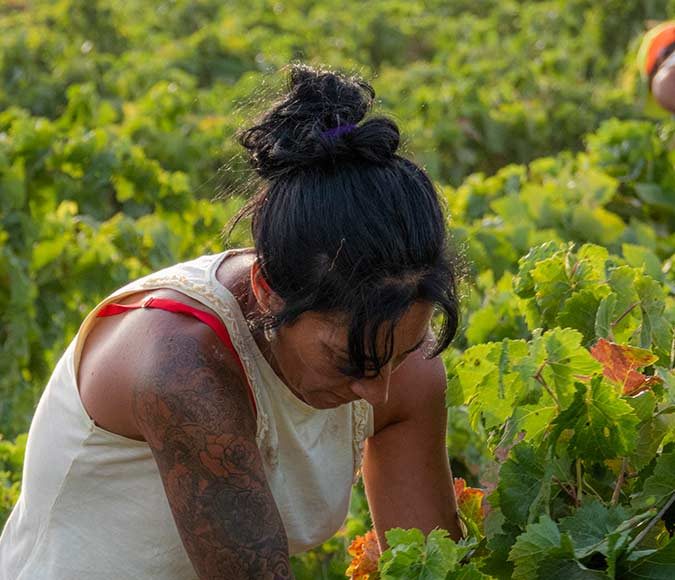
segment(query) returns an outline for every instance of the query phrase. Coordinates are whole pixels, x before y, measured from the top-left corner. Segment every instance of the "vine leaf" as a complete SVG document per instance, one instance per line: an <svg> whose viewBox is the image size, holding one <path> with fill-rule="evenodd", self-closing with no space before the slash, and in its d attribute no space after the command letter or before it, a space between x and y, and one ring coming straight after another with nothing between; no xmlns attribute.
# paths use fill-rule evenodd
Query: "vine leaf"
<svg viewBox="0 0 675 580"><path fill-rule="evenodd" d="M426 539L419 529L404 530L399 528L392 528L385 533L390 548L383 553L379 568L382 580L402 578L408 578L418 580L433 580L439 578L445 578L450 571L454 570L462 554L462 550L449 538L446 530L432 530Z"/></svg>
<svg viewBox="0 0 675 580"><path fill-rule="evenodd" d="M651 476L646 479L642 493L636 497L632 505L637 508L647 508L655 506L659 504L673 493L675 489L675 445L668 445L664 450L663 454L657 458L655 467Z"/></svg>
<svg viewBox="0 0 675 580"><path fill-rule="evenodd" d="M525 532L518 537L509 554L509 560L515 562L513 580L536 580L540 578L546 578L552 580L578 580L607 579L606 575L598 571L588 569L575 559L572 541L566 533L561 533L554 521L544 514L538 522L528 525Z"/></svg>
<svg viewBox="0 0 675 580"><path fill-rule="evenodd" d="M600 461L623 456L631 452L636 444L638 419L630 405L619 397L610 385L605 382L601 376L594 376L589 389L582 383L576 382L576 392L573 403L553 421L552 444L554 445L562 433L567 430L573 431L568 443L570 457L581 458L585 461Z"/></svg>
<svg viewBox="0 0 675 580"><path fill-rule="evenodd" d="M592 356L603 364L603 374L611 381L621 386L621 391L623 395L631 396L650 389L655 385L662 384L663 380L656 376L648 376L641 373L636 370L650 365L656 362L659 358L648 350L628 345L617 344L601 338L590 350Z"/></svg>
<svg viewBox="0 0 675 580"><path fill-rule="evenodd" d="M590 500L582 505L573 515L563 518L560 522L560 529L569 534L574 544L576 558L584 558L595 550L607 556L609 552L607 537L615 531L629 516L621 506L606 507L596 500ZM628 530L623 533L628 534Z"/></svg>
<svg viewBox="0 0 675 580"><path fill-rule="evenodd" d="M463 518L467 520L468 527L479 531L482 535L483 529L483 520L485 516L485 511L483 505L483 501L485 494L484 490L466 486L466 481L462 478L454 478L454 486L457 503L460 512Z"/></svg>
<svg viewBox="0 0 675 580"><path fill-rule="evenodd" d="M620 563L619 568L619 573L616 577L625 580L642 580L646 579L655 580L672 580L675 576L675 538L672 538L666 546L658 550L652 552L648 555L635 560Z"/></svg>
<svg viewBox="0 0 675 580"><path fill-rule="evenodd" d="M570 298L566 300L562 308L557 314L554 321L557 326L573 328L582 333L584 338L584 345L590 344L595 338L595 321L601 300L597 295L596 289L592 288L586 288L578 292L573 293Z"/></svg>
<svg viewBox="0 0 675 580"><path fill-rule="evenodd" d="M461 567L450 573L446 576L446 580L490 580L491 577L487 576L478 570L475 565L475 564L471 563Z"/></svg>
<svg viewBox="0 0 675 580"><path fill-rule="evenodd" d="M352 580L375 580L379 577L378 570L378 563L380 555L380 550L376 534L374 530L370 530L365 534L354 539L347 550L349 555L352 556L352 560L345 573Z"/></svg>
<svg viewBox="0 0 675 580"><path fill-rule="evenodd" d="M534 447L525 443L521 443L513 448L511 456L501 467L499 476L498 491L499 502L502 512L509 522L523 526L527 522L530 508L537 497L545 474L545 470L542 460L536 453Z"/></svg>

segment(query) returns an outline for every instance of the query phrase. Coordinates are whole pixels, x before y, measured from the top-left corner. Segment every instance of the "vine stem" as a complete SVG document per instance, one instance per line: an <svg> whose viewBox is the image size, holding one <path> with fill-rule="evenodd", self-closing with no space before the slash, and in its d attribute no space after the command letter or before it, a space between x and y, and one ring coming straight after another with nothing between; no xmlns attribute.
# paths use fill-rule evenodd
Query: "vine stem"
<svg viewBox="0 0 675 580"><path fill-rule="evenodd" d="M620 494L621 488L625 480L625 475L627 467L627 459L628 458L624 457L622 463L621 470L618 479L611 498L610 505L615 506L617 505Z"/></svg>
<svg viewBox="0 0 675 580"><path fill-rule="evenodd" d="M581 460L578 458L576 461L576 465L577 487L577 507L581 506L582 492L582 477Z"/></svg>
<svg viewBox="0 0 675 580"><path fill-rule="evenodd" d="M568 487L568 485L562 481L555 477L553 477L552 480L559 485L562 490L573 500L576 506L577 499L573 484Z"/></svg>
<svg viewBox="0 0 675 580"><path fill-rule="evenodd" d="M640 304L640 300L632 304L615 320L610 324L611 328L613 328L626 316L637 306Z"/></svg>
<svg viewBox="0 0 675 580"><path fill-rule="evenodd" d="M592 487L588 481L583 481L583 485L593 493L600 502L600 503L604 503L604 500L602 496Z"/></svg>
<svg viewBox="0 0 675 580"><path fill-rule="evenodd" d="M647 525L644 530L641 531L631 543L628 547L626 553L629 554L642 540L650 530L670 507L675 501L675 492L673 492L669 500L662 508L650 521Z"/></svg>
<svg viewBox="0 0 675 580"><path fill-rule="evenodd" d="M555 394L552 389L548 386L543 377L541 373L548 361L546 360L541 363L534 376L535 380L536 380L541 384L551 397L556 405L558 411L561 411L561 407L559 402Z"/></svg>

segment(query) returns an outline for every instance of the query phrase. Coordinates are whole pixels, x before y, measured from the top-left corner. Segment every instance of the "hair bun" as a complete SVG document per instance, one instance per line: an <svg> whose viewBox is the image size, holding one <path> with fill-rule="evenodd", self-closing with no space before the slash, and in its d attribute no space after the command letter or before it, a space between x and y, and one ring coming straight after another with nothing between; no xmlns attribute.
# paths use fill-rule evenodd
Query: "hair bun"
<svg viewBox="0 0 675 580"><path fill-rule="evenodd" d="M303 168L334 163L339 160L384 163L394 157L401 138L398 128L392 120L381 116L373 117L358 125L372 107L375 92L371 85L357 76L350 76L301 64L291 65L288 90L255 124L237 135L239 142L248 151L250 164L260 176L269 179Z"/></svg>

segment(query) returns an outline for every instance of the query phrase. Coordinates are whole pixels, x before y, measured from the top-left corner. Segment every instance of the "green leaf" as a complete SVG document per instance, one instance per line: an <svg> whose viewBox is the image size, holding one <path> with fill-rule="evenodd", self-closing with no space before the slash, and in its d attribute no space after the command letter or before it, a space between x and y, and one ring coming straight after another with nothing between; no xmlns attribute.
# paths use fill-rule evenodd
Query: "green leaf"
<svg viewBox="0 0 675 580"><path fill-rule="evenodd" d="M446 580L489 580L488 576L479 571L474 563L469 563L469 564L461 566L451 572L446 576Z"/></svg>
<svg viewBox="0 0 675 580"><path fill-rule="evenodd" d="M556 524L547 516L542 516L539 522L528 525L525 532L518 537L509 554L509 558L515 565L513 576L514 580L528 580L537 578L537 562L548 552L560 546L560 532Z"/></svg>
<svg viewBox="0 0 675 580"><path fill-rule="evenodd" d="M385 536L389 545L392 546L406 544L414 544L423 545L425 541L423 533L418 528L405 529L397 528L393 528L386 531Z"/></svg>
<svg viewBox="0 0 675 580"><path fill-rule="evenodd" d="M563 518L560 522L561 531L568 533L574 543L575 557L582 559L594 551L598 551L607 556L608 548L606 543L607 537L629 517L626 511L620 506L606 507L594 499L584 503L573 515Z"/></svg>
<svg viewBox="0 0 675 580"><path fill-rule="evenodd" d="M528 353L525 341L505 339L499 343L489 343L472 347L467 350L455 369L456 374L460 383L465 402L469 404L472 422L475 426L481 418L486 428L501 426L511 414L522 386L519 373L511 370L512 363Z"/></svg>
<svg viewBox="0 0 675 580"><path fill-rule="evenodd" d="M568 534L561 534L556 524L547 516L542 516L539 522L528 525L525 532L518 537L509 555L509 559L515 563L513 580L536 580L540 579L561 580L583 580L608 579L604 573L586 568L575 559L573 546Z"/></svg>
<svg viewBox="0 0 675 580"><path fill-rule="evenodd" d="M672 323L664 316L666 294L662 285L657 281L645 276L637 277L635 285L636 290L639 296L643 316L640 347L651 350L660 357L660 364L669 365L674 328Z"/></svg>
<svg viewBox="0 0 675 580"><path fill-rule="evenodd" d="M555 328L544 333L541 337L533 339L530 346L530 357L525 357L515 366L518 368L525 364L523 370L531 373L532 368L541 368L541 377L547 385L552 386L559 404L563 408L570 404L574 396L574 382L581 376L589 376L602 370L602 366L581 344L583 337L578 331L568 328Z"/></svg>
<svg viewBox="0 0 675 580"><path fill-rule="evenodd" d="M514 278L514 292L522 298L530 298L535 296L535 288L534 281L531 275L532 272L539 262L552 256L561 250L561 244L554 242L547 242L539 246L533 248L524 256L520 258L518 262L519 266L518 276Z"/></svg>
<svg viewBox="0 0 675 580"><path fill-rule="evenodd" d="M604 282L606 278L606 273L605 268L609 255L607 248L599 245L586 243L580 247L575 256L568 252L569 259L569 263L567 267L570 271L569 276L577 289L595 288L597 284Z"/></svg>
<svg viewBox="0 0 675 580"><path fill-rule="evenodd" d="M657 402L655 394L651 391L645 391L636 396L629 397L625 399L631 406L633 408L636 415L641 422L649 420L652 416L656 407Z"/></svg>
<svg viewBox="0 0 675 580"><path fill-rule="evenodd" d="M118 175L113 177L112 181L115 189L117 201L121 203L127 202L133 199L136 195L136 190L133 182L130 181L121 176Z"/></svg>
<svg viewBox="0 0 675 580"><path fill-rule="evenodd" d="M600 285L605 279L605 265L608 255L607 248L591 244L584 244L575 255L572 251L571 243L565 252L561 251L537 263L529 273L535 288L535 298L546 326L551 327L562 322L558 321L563 310L563 319L569 318L573 311L572 307L580 301L585 310L592 309L594 318L598 300L608 291ZM577 323L581 322L587 339L591 341L590 322L576 319ZM587 291L586 297L577 298L565 309L565 304L570 301L575 293Z"/></svg>
<svg viewBox="0 0 675 580"><path fill-rule="evenodd" d="M635 186L635 190L639 198L646 203L653 206L661 207L675 213L675 201L673 200L672 191L664 191L658 184L650 183L637 183Z"/></svg>
<svg viewBox="0 0 675 580"><path fill-rule="evenodd" d="M628 458L631 466L638 470L642 469L653 460L664 438L671 429L671 423L666 415L658 415L643 421L638 427L636 443L635 448Z"/></svg>
<svg viewBox="0 0 675 580"><path fill-rule="evenodd" d="M564 430L569 429L574 432L568 442L568 452L571 458L581 458L587 461L610 459L626 455L634 448L638 421L631 406L619 397L612 386L605 382L601 376L596 376L592 379L590 390L582 383L576 383L576 392L573 404L561 413L554 422L553 444Z"/></svg>
<svg viewBox="0 0 675 580"><path fill-rule="evenodd" d="M455 371L460 383L464 397L465 403L475 395L479 386L484 382L497 373L497 364L493 361L499 358L497 353L501 349L501 345L494 343L487 343L474 346L469 348L464 352L460 361L455 368Z"/></svg>
<svg viewBox="0 0 675 580"><path fill-rule="evenodd" d="M522 442L514 447L509 458L501 467L499 474L498 492L499 496L499 504L505 517L512 523L519 525L526 524L531 506L538 496L544 479L545 471L543 460L535 452L534 447Z"/></svg>
<svg viewBox="0 0 675 580"><path fill-rule="evenodd" d="M574 235L596 243L610 245L615 243L621 236L625 228L625 224L619 216L601 207L589 208L585 206L579 205L572 209L572 232Z"/></svg>
<svg viewBox="0 0 675 580"><path fill-rule="evenodd" d="M449 379L447 383L446 396L445 401L446 407L454 407L463 405L465 400L463 391L460 380L456 374L453 374Z"/></svg>
<svg viewBox="0 0 675 580"><path fill-rule="evenodd" d="M548 393L544 392L539 400L536 404L526 405L518 405L515 410L510 420L513 426L513 431L517 433L523 431L525 434L523 440L527 442L539 441L543 437L550 427L553 420L557 415L558 411L557 407L555 403Z"/></svg>
<svg viewBox="0 0 675 580"><path fill-rule="evenodd" d="M612 323L614 320L614 315L618 298L616 293L612 292L606 296L600 301L596 314L594 324L597 337L613 340L613 334Z"/></svg>
<svg viewBox="0 0 675 580"><path fill-rule="evenodd" d="M576 329L583 334L583 341L586 346L596 339L595 324L595 320L601 299L596 296L595 290L587 288L579 292L575 292L570 298L565 301L562 308L555 318L555 324L562 327L568 327Z"/></svg>
<svg viewBox="0 0 675 580"><path fill-rule="evenodd" d="M646 556L633 561L623 561L618 564L619 572L616 577L622 580L672 580L675 576L675 538L672 538L666 546Z"/></svg>
<svg viewBox="0 0 675 580"><path fill-rule="evenodd" d="M638 509L647 508L659 505L672 495L675 491L675 445L669 451L665 452L657 458L653 473L645 482L642 492L633 500L633 506Z"/></svg>
<svg viewBox="0 0 675 580"><path fill-rule="evenodd" d="M382 555L379 565L382 580L398 580L403 579L432 580L445 578L448 573L455 568L459 557L459 550L457 545L449 538L447 530L432 530L425 541L424 534L418 529L403 530L396 528L385 533L389 547Z"/></svg>
<svg viewBox="0 0 675 580"><path fill-rule="evenodd" d="M493 270L485 270L485 276L478 276L477 281L483 293L483 305L470 314L465 332L467 343L471 345L493 341L497 342L505 338L515 338L526 333L525 323L518 307L518 300L512 289L513 274L506 272L498 282L493 281ZM483 277L487 282L482 282Z"/></svg>
<svg viewBox="0 0 675 580"><path fill-rule="evenodd" d="M513 525L507 524L502 527L502 533L496 534L489 539L486 545L488 553L481 566L481 570L486 573L501 579L511 579L513 572L513 563L508 560L508 556L511 548L514 545L516 538L520 533L520 529Z"/></svg>
<svg viewBox="0 0 675 580"><path fill-rule="evenodd" d="M12 210L18 210L24 207L26 196L26 175L24 158L17 158L11 166L3 167L0 164L0 194L0 215L9 213Z"/></svg>
<svg viewBox="0 0 675 580"><path fill-rule="evenodd" d="M419 576L420 580L432 580L445 577L448 573L455 568L458 558L458 554L457 545L449 538L447 530L432 530L428 535L426 547L426 555Z"/></svg>
<svg viewBox="0 0 675 580"><path fill-rule="evenodd" d="M417 578L410 572L418 570L421 563L423 551L423 546L418 544L396 544L384 552L381 557L379 564L379 569L382 580L395 580L399 578Z"/></svg>
<svg viewBox="0 0 675 580"><path fill-rule="evenodd" d="M661 267L661 263L658 257L653 251L646 247L634 244L625 243L621 246L623 256L631 267L638 268L644 267L646 274L657 280L663 281L664 276Z"/></svg>
<svg viewBox="0 0 675 580"><path fill-rule="evenodd" d="M636 289L636 277L640 276L639 271L628 266L623 266L612 269L608 279L608 285L617 297L612 310L607 312L608 326L612 332L607 337L618 343L628 343L642 323L642 313L640 309L635 307L635 302L640 303L640 298Z"/></svg>
<svg viewBox="0 0 675 580"><path fill-rule="evenodd" d="M537 578L543 580L608 580L608 575L601 571L589 569L584 566L570 554L568 548L560 548L551 551L538 562L537 571Z"/></svg>
<svg viewBox="0 0 675 580"><path fill-rule="evenodd" d="M571 294L573 287L567 275L563 254L558 254L549 258L542 260L535 265L530 274L535 286L535 299L541 310L544 321L548 327L553 326L556 313L560 310L564 302Z"/></svg>

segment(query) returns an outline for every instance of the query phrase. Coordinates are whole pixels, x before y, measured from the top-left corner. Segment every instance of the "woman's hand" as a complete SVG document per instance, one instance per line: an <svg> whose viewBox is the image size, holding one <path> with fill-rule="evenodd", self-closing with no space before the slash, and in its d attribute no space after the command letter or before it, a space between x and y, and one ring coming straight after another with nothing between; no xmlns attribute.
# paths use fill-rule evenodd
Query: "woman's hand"
<svg viewBox="0 0 675 580"><path fill-rule="evenodd" d="M458 540L461 536L451 472L447 455L446 440L447 411L445 405L446 374L441 358L425 360L417 350L392 374L388 402L375 408L375 434L366 441L363 467L364 481L371 513L381 547L386 548L384 532L392 527L419 528L426 534L435 527L447 529L453 539Z"/></svg>

